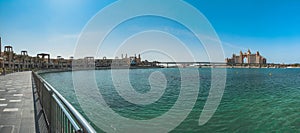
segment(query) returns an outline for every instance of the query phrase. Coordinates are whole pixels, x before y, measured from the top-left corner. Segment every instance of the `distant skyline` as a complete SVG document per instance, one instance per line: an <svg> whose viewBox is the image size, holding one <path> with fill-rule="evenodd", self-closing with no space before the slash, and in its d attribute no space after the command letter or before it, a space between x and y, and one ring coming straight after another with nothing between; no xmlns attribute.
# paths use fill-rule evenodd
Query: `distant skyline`
<svg viewBox="0 0 300 133"><path fill-rule="evenodd" d="M214 0L185 0L190 4L195 7L206 16L216 31L222 43L226 57L231 57L233 53L238 54L240 50L246 52L248 48L253 52L258 51L272 63L300 63L300 56L299 52L300 46L300 1L296 0L282 1L284 0L230 0L226 1ZM73 52L80 33L89 20L98 12L106 6L116 1L113 0L32 0L28 1L16 0L0 0L0 35L2 39L2 46L7 45L13 45L14 51L19 53L22 50L28 50L29 55L35 55L42 52L51 53L51 57L62 56L66 58L73 56ZM183 27L173 22L157 18L150 17L146 18L138 18L121 26L119 32L123 30L124 37L138 31L145 29L164 29L165 32L173 32L179 36L184 40L189 42L188 46L192 48L200 60L204 61L208 58L202 53L205 53L204 49L192 39ZM122 37L117 31L111 36L116 43ZM115 46L109 44L114 42L108 42L104 49L109 51ZM100 56L111 56L110 52L100 52ZM137 38L138 43L143 43L142 39ZM128 5L128 11L129 9L136 5ZM174 42L172 40L161 43ZM149 40L154 40L150 36ZM148 20L156 20L154 21L146 21ZM151 58L146 56L145 58Z"/></svg>

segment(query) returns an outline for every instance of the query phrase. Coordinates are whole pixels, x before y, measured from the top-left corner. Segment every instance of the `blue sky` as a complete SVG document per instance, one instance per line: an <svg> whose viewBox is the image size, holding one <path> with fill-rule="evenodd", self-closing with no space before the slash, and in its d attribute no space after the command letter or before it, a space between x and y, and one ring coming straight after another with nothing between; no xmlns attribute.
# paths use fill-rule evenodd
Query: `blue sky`
<svg viewBox="0 0 300 133"><path fill-rule="evenodd" d="M249 48L254 52L259 50L261 54L267 58L268 62L283 63L291 63L300 62L300 56L299 52L300 46L300 0L291 0L287 1L281 0L229 0L225 1L219 0L185 0L203 13L213 26L221 40L226 56L229 57L233 53L237 53L241 50L245 51ZM22 0L0 0L0 33L3 45L13 45L14 51L18 53L22 50L28 50L30 55L35 55L41 52L51 53L53 58L60 54L66 58L73 55L73 54L79 34L90 19L98 12L106 6L115 1L109 0L32 0L28 1ZM143 28L156 28L157 23L145 22L142 24L136 24ZM183 28L175 24L170 24L167 29L181 31ZM132 29L132 25L128 25L122 28L126 31ZM136 5L129 5L127 10L129 10ZM191 43L190 48L197 44ZM106 56L110 57L108 52Z"/></svg>

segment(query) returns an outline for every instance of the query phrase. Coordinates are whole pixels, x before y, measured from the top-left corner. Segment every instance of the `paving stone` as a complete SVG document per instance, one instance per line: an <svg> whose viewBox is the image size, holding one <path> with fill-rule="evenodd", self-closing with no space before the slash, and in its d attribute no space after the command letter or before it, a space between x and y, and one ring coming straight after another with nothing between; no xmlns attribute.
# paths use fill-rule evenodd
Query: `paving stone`
<svg viewBox="0 0 300 133"><path fill-rule="evenodd" d="M14 73L3 76L0 76L0 87L1 85L0 94L0 133L12 133L10 132L19 133L32 133L36 132L35 124L35 119L34 106L31 77L31 72L17 72L19 73Z"/></svg>
<svg viewBox="0 0 300 133"><path fill-rule="evenodd" d="M0 125L0 133L12 133L13 131L13 126L9 125Z"/></svg>

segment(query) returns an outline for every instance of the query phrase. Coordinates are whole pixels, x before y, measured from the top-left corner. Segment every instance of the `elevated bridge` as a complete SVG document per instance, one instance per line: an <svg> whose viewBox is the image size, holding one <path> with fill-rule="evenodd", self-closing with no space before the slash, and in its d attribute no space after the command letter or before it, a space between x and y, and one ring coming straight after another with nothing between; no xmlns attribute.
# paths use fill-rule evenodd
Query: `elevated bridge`
<svg viewBox="0 0 300 133"><path fill-rule="evenodd" d="M159 65L167 65L165 66L169 67L169 65L175 65L180 66L178 65L188 66L192 65L197 66L225 66L228 64L225 62L156 62L158 66Z"/></svg>

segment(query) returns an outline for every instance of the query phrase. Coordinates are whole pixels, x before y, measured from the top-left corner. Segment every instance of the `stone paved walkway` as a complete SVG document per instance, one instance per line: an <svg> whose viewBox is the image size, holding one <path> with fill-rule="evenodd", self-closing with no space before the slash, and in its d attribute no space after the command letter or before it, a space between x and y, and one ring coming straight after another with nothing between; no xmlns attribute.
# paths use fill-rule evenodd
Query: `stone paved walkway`
<svg viewBox="0 0 300 133"><path fill-rule="evenodd" d="M31 72L19 72L17 73L9 74L5 76L0 76L0 133L32 133L36 132L35 123L35 118L34 105L32 87Z"/></svg>

